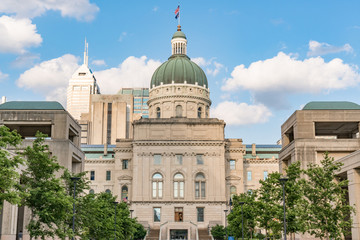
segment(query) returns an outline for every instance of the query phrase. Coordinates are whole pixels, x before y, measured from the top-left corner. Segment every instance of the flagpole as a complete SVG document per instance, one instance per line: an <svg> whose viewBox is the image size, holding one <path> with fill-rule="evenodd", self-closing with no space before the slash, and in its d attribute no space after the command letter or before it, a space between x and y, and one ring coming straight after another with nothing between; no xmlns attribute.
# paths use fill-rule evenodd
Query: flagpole
<svg viewBox="0 0 360 240"><path fill-rule="evenodd" d="M179 12L178 25L180 25L180 3L179 6Z"/></svg>

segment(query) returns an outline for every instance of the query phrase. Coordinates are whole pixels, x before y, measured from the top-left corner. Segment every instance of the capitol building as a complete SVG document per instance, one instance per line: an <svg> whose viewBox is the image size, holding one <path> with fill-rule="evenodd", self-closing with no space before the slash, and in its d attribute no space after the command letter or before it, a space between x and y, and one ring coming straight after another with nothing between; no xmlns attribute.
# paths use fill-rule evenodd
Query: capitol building
<svg viewBox="0 0 360 240"><path fill-rule="evenodd" d="M150 235L163 239L197 239L201 233L204 240L208 233L208 229L217 224L225 225L225 210L229 210L229 201L232 195L256 189L260 179L266 178L268 174L279 169L278 160L279 145L245 145L241 139L226 139L224 132L226 123L222 120L210 117L211 106L210 91L206 75L202 69L187 56L187 38L179 25L171 40L171 55L167 61L157 68L149 82L149 89L122 89L115 95L101 95L95 77L87 65L87 52L84 53L84 63L74 74L69 83L67 108L69 112L81 125L81 137L82 149L85 153L85 169L91 182L91 192L109 191L118 197L118 201L126 201L133 212L132 216L137 218L146 228L150 228Z"/></svg>

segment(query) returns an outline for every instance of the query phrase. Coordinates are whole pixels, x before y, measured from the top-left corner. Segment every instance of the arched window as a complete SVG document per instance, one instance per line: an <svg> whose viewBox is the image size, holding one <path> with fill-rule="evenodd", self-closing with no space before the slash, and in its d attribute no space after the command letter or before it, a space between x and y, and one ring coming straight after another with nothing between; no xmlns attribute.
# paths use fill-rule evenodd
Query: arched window
<svg viewBox="0 0 360 240"><path fill-rule="evenodd" d="M180 173L178 173L174 175L174 198L184 198L184 176Z"/></svg>
<svg viewBox="0 0 360 240"><path fill-rule="evenodd" d="M127 202L128 200L128 188L127 186L123 186L121 189L121 197L122 201Z"/></svg>
<svg viewBox="0 0 360 240"><path fill-rule="evenodd" d="M233 198L233 196L237 194L236 187L235 186L231 186L230 189L230 197Z"/></svg>
<svg viewBox="0 0 360 240"><path fill-rule="evenodd" d="M105 192L110 194L111 192L111 190L110 189L106 189Z"/></svg>
<svg viewBox="0 0 360 240"><path fill-rule="evenodd" d="M195 197L198 198L205 198L205 188L206 184L205 177L203 173L198 173L195 178Z"/></svg>
<svg viewBox="0 0 360 240"><path fill-rule="evenodd" d="M92 189L90 189L89 193L92 194L94 194L94 190Z"/></svg>
<svg viewBox="0 0 360 240"><path fill-rule="evenodd" d="M176 108L176 117L182 117L182 106L181 105L177 105Z"/></svg>
<svg viewBox="0 0 360 240"><path fill-rule="evenodd" d="M156 110L156 117L159 118L160 118L161 114L160 107L157 107Z"/></svg>
<svg viewBox="0 0 360 240"><path fill-rule="evenodd" d="M152 178L152 197L155 198L162 198L163 180L163 176L159 173L155 173Z"/></svg>
<svg viewBox="0 0 360 240"><path fill-rule="evenodd" d="M202 109L200 106L198 109L198 118L201 118L202 116Z"/></svg>

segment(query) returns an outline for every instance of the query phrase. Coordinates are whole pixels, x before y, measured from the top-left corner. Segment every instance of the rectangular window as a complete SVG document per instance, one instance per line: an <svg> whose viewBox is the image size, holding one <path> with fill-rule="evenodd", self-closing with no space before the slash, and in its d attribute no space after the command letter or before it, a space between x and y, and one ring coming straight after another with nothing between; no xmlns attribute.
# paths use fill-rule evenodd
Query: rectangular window
<svg viewBox="0 0 360 240"><path fill-rule="evenodd" d="M264 171L264 179L265 181L268 177L268 171Z"/></svg>
<svg viewBox="0 0 360 240"><path fill-rule="evenodd" d="M111 142L111 133L112 117L112 103L108 103L108 107L107 120L107 144L110 144Z"/></svg>
<svg viewBox="0 0 360 240"><path fill-rule="evenodd" d="M178 186L179 182L174 182L174 197L177 198L178 196Z"/></svg>
<svg viewBox="0 0 360 240"><path fill-rule="evenodd" d="M158 197L161 198L162 198L162 182L158 182Z"/></svg>
<svg viewBox="0 0 360 240"><path fill-rule="evenodd" d="M153 187L153 195L152 193L154 199L155 197L156 199L157 193L157 182L154 182L152 183Z"/></svg>
<svg viewBox="0 0 360 240"><path fill-rule="evenodd" d="M198 198L200 197L200 182L195 182L195 197Z"/></svg>
<svg viewBox="0 0 360 240"><path fill-rule="evenodd" d="M184 182L179 182L179 188L180 186L179 192L180 198L184 198Z"/></svg>
<svg viewBox="0 0 360 240"><path fill-rule="evenodd" d="M203 159L203 155L202 154L198 154L196 155L197 165L203 165L204 163Z"/></svg>
<svg viewBox="0 0 360 240"><path fill-rule="evenodd" d="M111 171L106 171L106 181L110 181L111 179Z"/></svg>
<svg viewBox="0 0 360 240"><path fill-rule="evenodd" d="M229 161L230 165L230 170L235 170L235 160L231 160Z"/></svg>
<svg viewBox="0 0 360 240"><path fill-rule="evenodd" d="M179 154L174 155L176 156L175 160L175 164L180 165L182 165L183 155Z"/></svg>
<svg viewBox="0 0 360 240"><path fill-rule="evenodd" d="M154 222L160 222L161 220L161 208L154 208Z"/></svg>
<svg viewBox="0 0 360 240"><path fill-rule="evenodd" d="M197 221L200 222L204 222L204 208L202 207L198 207L197 210Z"/></svg>
<svg viewBox="0 0 360 240"><path fill-rule="evenodd" d="M122 160L122 169L128 169L128 160Z"/></svg>
<svg viewBox="0 0 360 240"><path fill-rule="evenodd" d="M95 179L95 171L90 171L90 180L94 181Z"/></svg>
<svg viewBox="0 0 360 240"><path fill-rule="evenodd" d="M247 173L247 180L250 181L252 180L252 173L253 172L249 171Z"/></svg>
<svg viewBox="0 0 360 240"><path fill-rule="evenodd" d="M159 154L155 154L154 157L154 165L160 165L161 163L161 155Z"/></svg>
<svg viewBox="0 0 360 240"><path fill-rule="evenodd" d="M203 197L204 199L205 195L205 182L201 182L201 197Z"/></svg>

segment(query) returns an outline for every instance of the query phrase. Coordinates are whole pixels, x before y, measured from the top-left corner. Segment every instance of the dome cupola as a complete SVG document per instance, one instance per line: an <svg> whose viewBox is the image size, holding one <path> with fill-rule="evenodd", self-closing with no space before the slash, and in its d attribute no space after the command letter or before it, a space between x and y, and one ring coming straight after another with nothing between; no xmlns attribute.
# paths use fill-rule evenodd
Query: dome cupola
<svg viewBox="0 0 360 240"><path fill-rule="evenodd" d="M187 39L185 34L181 31L181 27L179 25L177 30L173 35L171 40L172 54L168 59L168 60L158 67L154 73L151 80L149 94L149 99L148 103L149 107L149 118L168 118L175 117L198 118L209 118L209 108L211 104L209 93L207 78L203 70L187 56Z"/></svg>

